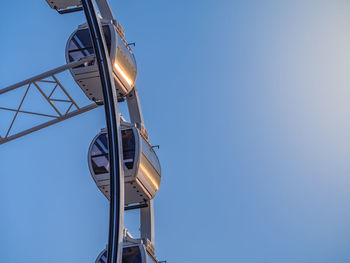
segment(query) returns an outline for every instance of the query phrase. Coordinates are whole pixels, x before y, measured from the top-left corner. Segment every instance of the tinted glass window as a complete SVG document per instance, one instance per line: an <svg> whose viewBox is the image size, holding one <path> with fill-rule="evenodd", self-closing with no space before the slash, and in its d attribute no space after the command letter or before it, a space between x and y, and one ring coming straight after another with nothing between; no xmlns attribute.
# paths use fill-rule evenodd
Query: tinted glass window
<svg viewBox="0 0 350 263"><path fill-rule="evenodd" d="M134 64L132 65L136 64L136 62L133 54L126 44L124 40L123 40L119 34L117 34L118 41L119 45L118 46L123 53L129 61L129 63Z"/></svg>
<svg viewBox="0 0 350 263"><path fill-rule="evenodd" d="M68 49L69 61L71 62L76 61L87 56L94 54L94 51L89 31L88 29L81 29L83 30L78 30L74 36L72 38L69 44ZM103 26L103 30L107 45L108 51L109 53L111 49L111 36L109 28L109 26ZM79 67L89 66L95 63L93 61L80 66Z"/></svg>
<svg viewBox="0 0 350 263"><path fill-rule="evenodd" d="M82 30L78 30L74 36L72 38L69 44L69 49L68 53L70 62L79 60L80 59L93 54L94 52L91 40L90 34L87 28Z"/></svg>
<svg viewBox="0 0 350 263"><path fill-rule="evenodd" d="M106 134L101 134L96 140L92 148L91 157L92 167L95 174L99 174L108 173L109 171L109 160L108 155L107 138Z"/></svg>
<svg viewBox="0 0 350 263"><path fill-rule="evenodd" d="M123 249L123 252L122 263L141 263L141 255L140 250L138 246L134 247L128 247Z"/></svg>
<svg viewBox="0 0 350 263"><path fill-rule="evenodd" d="M109 54L111 51L111 38L110 27L105 25L106 26L101 27L103 28L103 33L106 41L107 47Z"/></svg>
<svg viewBox="0 0 350 263"><path fill-rule="evenodd" d="M123 157L125 165L128 169L132 169L134 164L135 152L135 137L132 129L127 129L129 130L122 130L122 137L123 153Z"/></svg>
<svg viewBox="0 0 350 263"><path fill-rule="evenodd" d="M159 174L161 173L160 163L159 162L158 158L155 153L151 146L141 137L142 145L142 151L146 156L147 158L152 164Z"/></svg>
<svg viewBox="0 0 350 263"><path fill-rule="evenodd" d="M92 147L91 152L91 161L93 170L95 174L109 173L109 164L108 147L107 134L103 132L96 140ZM135 156L135 138L134 133L132 129L122 130L123 159L125 165L127 169L132 169L134 164Z"/></svg>
<svg viewBox="0 0 350 263"><path fill-rule="evenodd" d="M94 144L91 151L92 151L91 154L93 156L102 154L102 151L97 147L98 146Z"/></svg>
<svg viewBox="0 0 350 263"><path fill-rule="evenodd" d="M125 43L117 33L118 42L116 62L120 68L128 77L132 84L133 82L134 84L136 77L136 62L134 56L127 47Z"/></svg>

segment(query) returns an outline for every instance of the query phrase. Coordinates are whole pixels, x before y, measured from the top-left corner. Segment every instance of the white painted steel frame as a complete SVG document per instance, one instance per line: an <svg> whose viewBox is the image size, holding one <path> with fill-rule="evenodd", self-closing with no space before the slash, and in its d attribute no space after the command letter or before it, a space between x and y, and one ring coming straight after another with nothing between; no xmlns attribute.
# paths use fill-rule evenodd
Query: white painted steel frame
<svg viewBox="0 0 350 263"><path fill-rule="evenodd" d="M0 135L0 145L39 130L52 125L73 117L96 108L99 106L94 103L84 106L79 106L77 102L72 97L64 87L62 83L58 79L55 74L57 74L90 61L94 59L94 55L62 66L38 75L8 87L0 90L0 95L4 94L23 87L27 88L17 108L2 107L0 106L0 110L5 111L16 112L9 126L6 130L6 134L3 136ZM28 91L32 88L36 88L56 113L55 115L47 114L31 111L25 111L21 109L24 102L27 97ZM21 113L49 118L50 120L39 125L37 125L27 129L10 135L12 128L16 121L19 113ZM57 89L61 89L68 99L66 100L52 98L52 96ZM60 111L55 105L54 102L63 102L71 104L65 112ZM41 86L42 83L50 83L55 86L49 95L44 92ZM76 110L71 111L74 107Z"/></svg>

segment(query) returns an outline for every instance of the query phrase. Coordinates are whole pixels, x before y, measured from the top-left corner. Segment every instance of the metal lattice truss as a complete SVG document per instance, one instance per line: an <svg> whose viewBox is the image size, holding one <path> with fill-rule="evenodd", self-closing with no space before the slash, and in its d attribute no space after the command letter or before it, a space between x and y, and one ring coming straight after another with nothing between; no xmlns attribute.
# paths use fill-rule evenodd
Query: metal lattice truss
<svg viewBox="0 0 350 263"><path fill-rule="evenodd" d="M81 106L76 102L58 79L56 75L57 74L90 61L94 59L94 57L88 57L76 62L73 62L55 69L26 80L1 90L0 91L0 96L15 90L22 89L26 89L17 107L12 108L8 107L3 107L0 102L0 111L5 111L14 113L12 120L6 129L4 134L0 134L0 145L33 132L60 122L88 111L94 109L99 106L94 103L88 104L90 105ZM23 109L23 105L28 99L28 94L31 89L36 89L43 97L52 110L53 114L48 114L37 111L28 111ZM24 130L12 132L15 124L18 119L19 114L24 114L34 116L47 118L47 120L40 124L24 129ZM55 95L58 92L64 94L64 98L56 98ZM64 110L56 105L59 103L67 104ZM50 90L51 91L47 92L47 87L49 86Z"/></svg>

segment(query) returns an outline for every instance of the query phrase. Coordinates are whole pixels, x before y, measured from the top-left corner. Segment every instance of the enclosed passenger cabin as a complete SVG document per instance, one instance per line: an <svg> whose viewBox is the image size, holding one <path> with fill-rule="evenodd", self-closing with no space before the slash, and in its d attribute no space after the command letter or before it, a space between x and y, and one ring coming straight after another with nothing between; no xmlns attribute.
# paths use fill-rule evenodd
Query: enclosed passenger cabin
<svg viewBox="0 0 350 263"><path fill-rule="evenodd" d="M125 204L140 203L153 199L157 192L158 191L161 179L161 170L158 158L152 147L146 139L142 136L137 128L131 125L129 126L122 126L121 132L122 136L124 177L125 187ZM107 133L103 131L94 138L90 146L88 156L90 171L95 182L104 195L109 199L110 178L109 171L108 144Z"/></svg>
<svg viewBox="0 0 350 263"><path fill-rule="evenodd" d="M113 75L118 98L120 100L130 92L134 86L137 73L136 61L133 53L129 46L125 40L123 31L119 24L118 25L102 23L103 31L109 55L113 70ZM71 73L74 79L90 100L97 102L103 101L102 87L100 82L98 66L95 59L92 61L71 69ZM87 25L81 25L70 37L67 43L66 50L66 59L68 63L76 61L86 57L94 55L94 50Z"/></svg>
<svg viewBox="0 0 350 263"><path fill-rule="evenodd" d="M158 260L148 252L144 244L130 244L126 243L123 247L122 263L158 263ZM107 263L107 251L105 248L100 254L97 258L95 263Z"/></svg>

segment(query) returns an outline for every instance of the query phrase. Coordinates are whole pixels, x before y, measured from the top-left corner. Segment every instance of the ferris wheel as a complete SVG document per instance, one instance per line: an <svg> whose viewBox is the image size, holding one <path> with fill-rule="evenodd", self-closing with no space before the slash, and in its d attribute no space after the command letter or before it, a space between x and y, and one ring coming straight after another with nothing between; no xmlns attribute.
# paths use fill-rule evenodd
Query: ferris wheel
<svg viewBox="0 0 350 263"><path fill-rule="evenodd" d="M149 140L148 132L145 127L138 91L136 85L137 69L136 60L130 45L125 39L124 29L114 17L111 9L107 0L46 0L50 7L60 14L66 14L74 12L85 12L86 22L78 26L68 39L65 51L66 64L0 90L0 96L24 88L25 92L21 98L20 104L15 107L7 107L0 105L0 111L14 112L14 116L5 133L0 135L0 145L16 139L99 107L103 106L105 110L107 127L101 127L101 132L92 140L88 153L88 163L92 178L103 195L109 200L110 206L109 229L109 237L107 246L96 259L96 263L159 263L155 253L154 210L153 200L159 189L161 178L161 169L159 160L155 151ZM55 114L46 114L39 112L22 110L23 102L28 100L27 94L32 89L36 89L52 109ZM73 97L57 75L65 71L69 72L78 86L91 103L81 106ZM140 238L135 238L124 228L124 210L140 209ZM25 114L47 118L47 121L20 131L13 131L13 127L19 114ZM130 122L127 122L118 109L118 102L127 101ZM56 103L64 103L68 106L63 110ZM54 96L58 92L64 94L64 98Z"/></svg>

